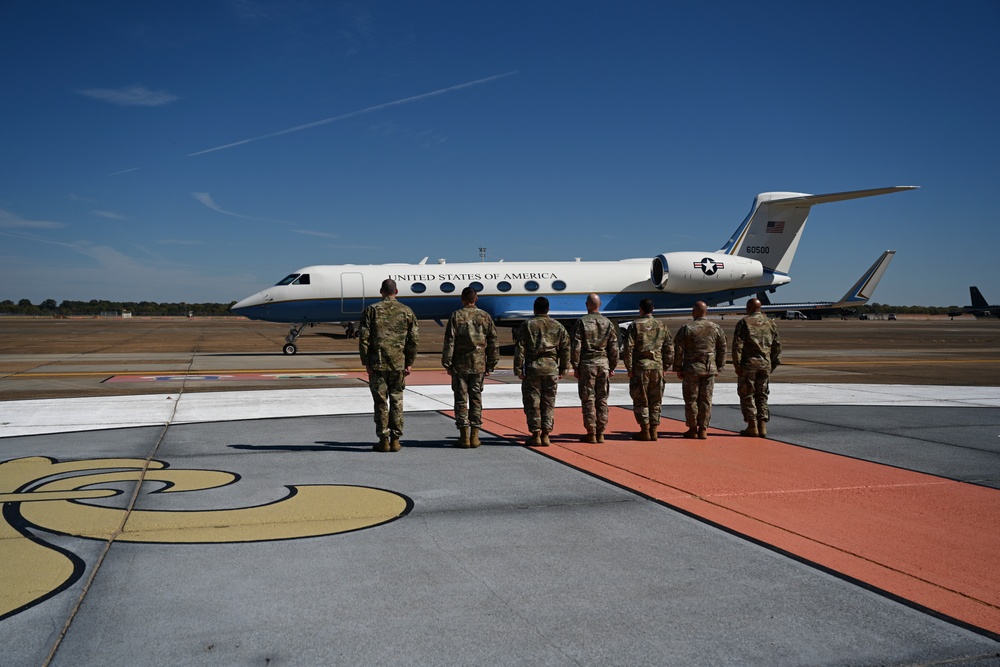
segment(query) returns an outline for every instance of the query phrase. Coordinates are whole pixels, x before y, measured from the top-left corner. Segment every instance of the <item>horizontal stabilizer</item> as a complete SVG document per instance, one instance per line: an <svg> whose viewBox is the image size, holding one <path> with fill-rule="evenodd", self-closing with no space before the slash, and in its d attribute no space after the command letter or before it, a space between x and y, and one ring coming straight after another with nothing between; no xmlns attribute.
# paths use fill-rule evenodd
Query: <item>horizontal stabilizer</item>
<svg viewBox="0 0 1000 667"><path fill-rule="evenodd" d="M773 205L785 205L806 206L862 198L916 189L920 186L895 186L891 187L816 195L802 195L779 199L773 199L768 202Z"/></svg>

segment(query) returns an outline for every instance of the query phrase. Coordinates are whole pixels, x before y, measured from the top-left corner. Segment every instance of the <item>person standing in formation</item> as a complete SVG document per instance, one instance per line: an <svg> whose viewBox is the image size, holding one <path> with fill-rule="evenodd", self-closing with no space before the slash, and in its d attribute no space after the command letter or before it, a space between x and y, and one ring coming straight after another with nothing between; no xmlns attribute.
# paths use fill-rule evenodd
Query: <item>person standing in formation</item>
<svg viewBox="0 0 1000 667"><path fill-rule="evenodd" d="M781 345L777 324L761 312L761 302L753 297L746 304L746 316L737 323L734 334L732 349L732 362L738 378L737 385L743 417L748 426L739 435L754 437L767 437L766 424L769 420L768 398L769 394L769 376L780 363Z"/></svg>
<svg viewBox="0 0 1000 667"><path fill-rule="evenodd" d="M686 438L706 439L711 416L712 399L715 377L724 369L727 344L726 336L720 327L706 318L708 309L704 302L698 301L692 309L693 321L680 328L674 341L674 354L673 369L682 381L682 392L685 404L685 417L688 430L682 435Z"/></svg>
<svg viewBox="0 0 1000 667"><path fill-rule="evenodd" d="M537 297L534 303L534 317L522 323L517 331L513 366L518 378L522 380L522 399L528 427L532 435L527 444L531 446L546 446L550 445L549 436L554 426L554 412L558 381L564 376L569 364L569 336L562 324L548 316L549 302L546 297Z"/></svg>
<svg viewBox="0 0 1000 667"><path fill-rule="evenodd" d="M618 363L619 357L617 326L598 312L601 304L599 295L592 293L586 299L587 314L577 321L571 339L571 363L574 374L578 381L578 391L582 406L583 420L586 434L580 440L592 444L603 443L608 419L608 398L610 386L610 377Z"/></svg>
<svg viewBox="0 0 1000 667"><path fill-rule="evenodd" d="M451 377L455 411L456 425L459 430L459 439L455 447L464 448L475 448L481 445L479 433L482 422L482 392L484 377L490 375L496 367L500 355L496 328L491 317L475 305L478 297L476 290L470 286L463 290L461 296L463 307L451 314L446 328L442 356L442 364Z"/></svg>
<svg viewBox="0 0 1000 667"><path fill-rule="evenodd" d="M623 354L625 366L628 371L630 395L633 401L633 411L640 430L632 438L641 441L654 441L658 439L658 434L665 377L674 356L670 332L666 324L653 318L654 305L651 299L645 298L639 304L640 318L632 322L626 332Z"/></svg>
<svg viewBox="0 0 1000 667"><path fill-rule="evenodd" d="M382 282L380 292L383 299L367 307L362 316L358 335L360 356L368 374L370 390L374 400L376 433L380 441L372 449L381 452L398 452L402 446L400 441L403 431L403 392L405 388L405 377L410 374L416 356L418 344L418 326L416 317L410 308L396 300L397 286L393 280L387 279Z"/></svg>

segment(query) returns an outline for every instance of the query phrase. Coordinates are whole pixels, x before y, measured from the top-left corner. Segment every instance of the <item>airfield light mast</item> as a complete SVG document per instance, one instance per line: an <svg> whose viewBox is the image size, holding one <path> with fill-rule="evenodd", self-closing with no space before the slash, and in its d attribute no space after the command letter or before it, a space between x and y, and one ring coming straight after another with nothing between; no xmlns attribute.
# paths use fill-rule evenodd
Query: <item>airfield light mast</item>
<svg viewBox="0 0 1000 667"><path fill-rule="evenodd" d="M485 261L487 248L485 247L479 247L480 260L484 263Z"/></svg>

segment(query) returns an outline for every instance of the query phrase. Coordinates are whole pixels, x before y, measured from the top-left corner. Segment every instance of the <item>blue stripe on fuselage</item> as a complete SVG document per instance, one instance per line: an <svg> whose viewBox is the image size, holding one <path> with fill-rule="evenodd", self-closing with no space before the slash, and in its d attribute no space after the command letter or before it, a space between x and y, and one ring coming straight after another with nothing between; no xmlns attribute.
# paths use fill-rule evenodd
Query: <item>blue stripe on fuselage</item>
<svg viewBox="0 0 1000 667"><path fill-rule="evenodd" d="M358 321L364 307L376 302L378 298L336 299L312 299L278 302L241 308L234 312L250 319L285 323L336 322ZM638 303L645 298L651 298L656 309L686 308L701 300L712 305L753 295L766 287L756 287L700 294L677 294L655 290L647 292L601 294L602 310L615 311L638 310ZM399 301L412 308L418 319L443 320L462 306L458 295L418 297L400 297ZM519 294L515 295L480 295L477 305L495 318L498 314L508 312L532 312L536 294ZM585 311L586 294L573 293L569 294L546 294L552 311Z"/></svg>

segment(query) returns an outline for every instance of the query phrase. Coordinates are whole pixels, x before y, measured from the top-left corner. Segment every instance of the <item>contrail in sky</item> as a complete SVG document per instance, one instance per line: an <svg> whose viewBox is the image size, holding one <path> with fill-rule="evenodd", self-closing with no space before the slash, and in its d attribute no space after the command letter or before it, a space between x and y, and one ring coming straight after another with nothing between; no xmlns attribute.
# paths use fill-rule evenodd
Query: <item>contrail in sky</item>
<svg viewBox="0 0 1000 667"><path fill-rule="evenodd" d="M262 140L313 128L326 124L383 109L413 102L454 91L493 81L517 74L516 70L449 87L410 97L373 106L286 129L268 134L242 140L188 154L186 157L191 157L222 150Z"/></svg>

